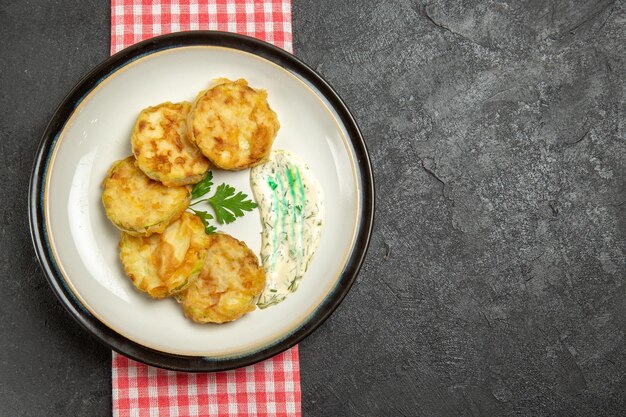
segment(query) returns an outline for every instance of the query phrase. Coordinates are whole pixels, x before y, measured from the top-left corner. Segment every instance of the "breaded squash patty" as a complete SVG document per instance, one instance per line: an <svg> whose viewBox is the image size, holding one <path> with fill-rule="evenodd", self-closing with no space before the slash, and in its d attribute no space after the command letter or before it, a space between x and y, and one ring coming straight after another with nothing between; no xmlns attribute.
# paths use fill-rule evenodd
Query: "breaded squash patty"
<svg viewBox="0 0 626 417"><path fill-rule="evenodd" d="M115 162L109 170L105 179L102 184L103 188L102 199L106 214L117 228L134 236L148 236L154 233L162 233L167 226L184 212L190 203L191 191L189 186L168 187L147 177L142 171L135 166L135 158L131 156L123 160Z"/></svg>
<svg viewBox="0 0 626 417"><path fill-rule="evenodd" d="M195 145L189 141L187 131L187 117L191 106L189 102L176 103L166 102L156 106L146 108L140 113L133 130L131 138L132 150L137 162L137 166L150 178L161 182L167 186L177 186L197 183L202 179L209 168L209 162Z"/></svg>
<svg viewBox="0 0 626 417"><path fill-rule="evenodd" d="M225 170L238 170L250 167L263 161L268 155L280 126L275 112L269 107L266 91L252 89L244 78L233 82L226 79L219 79L214 86L200 93L194 102L188 117L188 126L191 139L214 165Z"/></svg>
<svg viewBox="0 0 626 417"><path fill-rule="evenodd" d="M123 232L120 244L120 257L125 271L137 288L155 298L162 298L183 289L198 276L203 267L207 249L210 243L209 236L205 233L202 221L195 215L185 212L182 216L167 227L162 234L154 234L149 237L135 237Z"/></svg>
<svg viewBox="0 0 626 417"><path fill-rule="evenodd" d="M259 265L257 257L245 244L226 234L217 233L209 236L211 240L201 273L189 286L186 290L177 295L178 301L182 304L185 316L199 323L221 323L235 320L256 308L256 300L265 285L265 270Z"/></svg>

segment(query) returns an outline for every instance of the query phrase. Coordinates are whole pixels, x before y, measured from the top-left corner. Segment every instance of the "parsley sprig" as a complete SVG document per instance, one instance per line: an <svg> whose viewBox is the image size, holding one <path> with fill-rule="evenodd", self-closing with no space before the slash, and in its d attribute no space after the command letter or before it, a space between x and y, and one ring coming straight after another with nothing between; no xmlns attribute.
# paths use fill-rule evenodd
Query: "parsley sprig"
<svg viewBox="0 0 626 417"><path fill-rule="evenodd" d="M209 193L213 184L212 180L213 176L210 170L206 177L200 182L195 185L192 191L192 201L191 206L204 201L208 203L213 209L215 213L215 217L206 211L202 211L189 207L202 221L205 227L205 233L210 234L214 233L218 230L215 226L211 225L209 221L215 219L220 224L225 224L232 223L237 217L241 217L245 214L244 211L248 212L257 207L256 203L248 199L246 194L240 192L236 192L235 188L224 183L218 186L214 195L208 198L198 199Z"/></svg>
<svg viewBox="0 0 626 417"><path fill-rule="evenodd" d="M248 211L248 212L257 207L256 203L250 200L245 200L248 196L241 192L235 193L235 188L224 183L217 187L217 189L215 194L207 200L215 211L217 221L221 224L233 222L237 217L241 217L244 215L243 211Z"/></svg>
<svg viewBox="0 0 626 417"><path fill-rule="evenodd" d="M208 172L204 179L195 185L192 191L192 200L196 199L204 195L209 192L213 184L212 180L213 176L212 171L208 171Z"/></svg>

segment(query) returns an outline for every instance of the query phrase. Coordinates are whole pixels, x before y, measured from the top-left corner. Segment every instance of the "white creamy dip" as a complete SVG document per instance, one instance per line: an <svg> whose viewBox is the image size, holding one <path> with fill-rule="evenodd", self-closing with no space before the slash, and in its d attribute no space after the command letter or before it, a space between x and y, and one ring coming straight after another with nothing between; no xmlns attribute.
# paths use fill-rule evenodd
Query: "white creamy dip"
<svg viewBox="0 0 626 417"><path fill-rule="evenodd" d="M288 151L279 150L271 152L267 162L251 169L251 185L254 197L258 205L263 226L261 253L261 260L266 273L266 286L259 298L257 305L262 308L281 302L292 292L296 291L318 245L323 226L325 209L322 189L309 168L298 158Z"/></svg>

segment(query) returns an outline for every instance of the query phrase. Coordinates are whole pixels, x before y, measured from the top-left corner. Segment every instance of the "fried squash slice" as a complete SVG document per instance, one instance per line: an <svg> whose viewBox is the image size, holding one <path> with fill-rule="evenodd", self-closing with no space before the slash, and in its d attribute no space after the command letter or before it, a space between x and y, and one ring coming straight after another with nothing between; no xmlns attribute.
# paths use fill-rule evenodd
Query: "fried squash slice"
<svg viewBox="0 0 626 417"><path fill-rule="evenodd" d="M138 237L123 233L120 243L120 257L125 271L137 288L155 298L162 298L182 290L190 284L201 272L210 242L209 236L205 233L202 221L195 215L185 212L182 216L167 227L162 234L154 234L149 237Z"/></svg>
<svg viewBox="0 0 626 417"><path fill-rule="evenodd" d="M199 323L222 323L235 320L256 309L256 300L265 286L265 271L259 264L257 256L242 242L226 234L218 233L209 235L210 243L201 273L189 286L186 290L176 295L177 300L182 304L185 316Z"/></svg>
<svg viewBox="0 0 626 417"><path fill-rule="evenodd" d="M106 214L115 226L122 231L135 236L148 236L154 233L162 233L169 224L180 216L189 205L191 198L191 190L189 186L171 187L166 187L162 183L148 178L135 164L135 158L131 156L123 160L115 162L110 169L102 185L103 187L102 199Z"/></svg>
<svg viewBox="0 0 626 417"><path fill-rule="evenodd" d="M225 170L240 170L263 162L268 156L280 125L276 114L270 107L267 101L267 91L250 88L246 80L231 81L227 79L214 80L214 86L200 93L194 102L188 117L188 127L191 140L214 165Z"/></svg>
<svg viewBox="0 0 626 417"><path fill-rule="evenodd" d="M176 103L166 102L155 106L146 108L140 114L135 124L131 137L132 150L137 162L137 166L150 178L161 182L167 186L177 186L197 183L202 179L209 168L209 162L195 145L189 141L187 129L187 117L191 106L189 102Z"/></svg>

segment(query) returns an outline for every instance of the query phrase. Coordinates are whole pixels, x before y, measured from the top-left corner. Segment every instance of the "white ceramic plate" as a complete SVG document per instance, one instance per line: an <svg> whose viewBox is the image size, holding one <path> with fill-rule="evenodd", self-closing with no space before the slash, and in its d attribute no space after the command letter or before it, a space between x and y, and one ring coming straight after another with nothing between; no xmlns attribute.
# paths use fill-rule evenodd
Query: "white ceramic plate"
<svg viewBox="0 0 626 417"><path fill-rule="evenodd" d="M365 253L373 220L373 185L368 156L358 129L340 99L320 77L292 56L263 42L236 35L212 32L189 32L152 39L116 54L89 74L68 96L53 118L41 144L31 183L31 230L40 261L57 295L75 318L101 340L122 353L148 363L166 368L193 371L226 369L249 364L287 349L312 331L334 310L351 286ZM325 227L316 255L298 290L281 303L263 310L257 310L234 322L222 325L198 325L185 318L179 305L172 299L155 301L135 289L121 267L118 248L120 233L106 218L101 201L101 183L111 163L131 154L129 137L138 113L145 107L167 101L190 101L215 78L246 78L251 86L267 90L269 103L278 115L281 126L273 148L292 151L306 161L322 185L327 203ZM243 241L258 254L260 249L261 222L256 210L230 224L218 228ZM213 170L215 185L226 182L251 196L248 170L233 172Z"/></svg>

